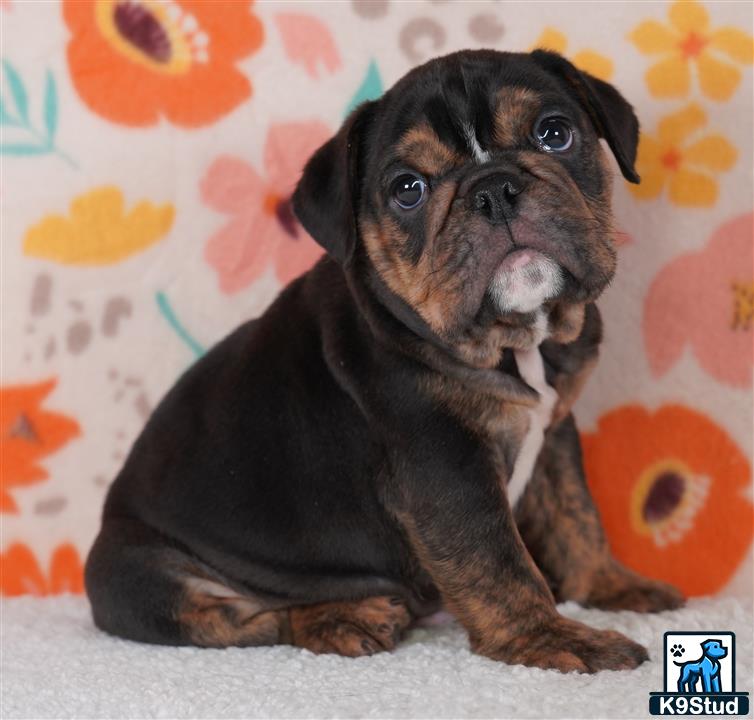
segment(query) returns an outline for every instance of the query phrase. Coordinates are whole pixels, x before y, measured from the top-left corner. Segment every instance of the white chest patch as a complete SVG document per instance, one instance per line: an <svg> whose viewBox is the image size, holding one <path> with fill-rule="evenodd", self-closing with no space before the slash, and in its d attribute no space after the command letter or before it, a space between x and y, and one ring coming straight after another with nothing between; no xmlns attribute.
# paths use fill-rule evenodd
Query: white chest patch
<svg viewBox="0 0 754 720"><path fill-rule="evenodd" d="M513 351L519 373L525 382L539 393L540 399L538 406L529 410L529 426L516 459L513 472L507 486L507 490L510 507L514 508L523 493L530 478L544 439L544 432L551 421L552 413L558 398L557 392L546 382L543 360L537 344L529 349Z"/></svg>

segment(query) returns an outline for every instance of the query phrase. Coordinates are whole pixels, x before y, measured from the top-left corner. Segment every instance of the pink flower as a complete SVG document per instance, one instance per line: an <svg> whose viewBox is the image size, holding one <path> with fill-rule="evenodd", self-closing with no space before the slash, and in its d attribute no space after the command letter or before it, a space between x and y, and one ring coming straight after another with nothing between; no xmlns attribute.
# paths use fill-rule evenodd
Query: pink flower
<svg viewBox="0 0 754 720"><path fill-rule="evenodd" d="M333 73L340 67L341 61L333 38L327 26L317 18L308 15L292 13L279 13L274 17L282 38L286 54L292 62L302 65L311 77L317 78L318 74L318 64L322 62L328 72Z"/></svg>
<svg viewBox="0 0 754 720"><path fill-rule="evenodd" d="M253 167L239 158L228 156L219 157L210 166L201 183L201 195L205 203L217 211L231 216L230 221L210 238L205 249L205 259L217 271L221 290L229 295L246 287L263 273L269 264L273 263L278 278L284 285L312 266L323 251L303 229L294 216L290 199L305 163L312 153L331 136L330 130L320 122L305 122L273 125L268 133L264 153L265 178L261 177Z"/></svg>
<svg viewBox="0 0 754 720"><path fill-rule="evenodd" d="M746 213L719 227L705 248L700 251L684 254L672 260L656 276L646 297L643 327L646 348L651 370L656 376L667 372L680 358L687 344L691 345L694 355L704 370L725 384L747 388L752 382L752 365L754 361L754 303L753 250L754 215Z"/></svg>

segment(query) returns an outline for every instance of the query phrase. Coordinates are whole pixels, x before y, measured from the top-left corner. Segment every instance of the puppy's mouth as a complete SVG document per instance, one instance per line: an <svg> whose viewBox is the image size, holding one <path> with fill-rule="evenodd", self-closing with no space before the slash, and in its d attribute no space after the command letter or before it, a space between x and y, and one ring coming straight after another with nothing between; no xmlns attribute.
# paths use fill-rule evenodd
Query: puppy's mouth
<svg viewBox="0 0 754 720"><path fill-rule="evenodd" d="M538 250L527 247L518 247L506 255L495 272L489 288L489 293L497 311L503 314L511 312L528 313L535 311L547 301L557 296L563 288L564 280L562 268L551 258Z"/></svg>

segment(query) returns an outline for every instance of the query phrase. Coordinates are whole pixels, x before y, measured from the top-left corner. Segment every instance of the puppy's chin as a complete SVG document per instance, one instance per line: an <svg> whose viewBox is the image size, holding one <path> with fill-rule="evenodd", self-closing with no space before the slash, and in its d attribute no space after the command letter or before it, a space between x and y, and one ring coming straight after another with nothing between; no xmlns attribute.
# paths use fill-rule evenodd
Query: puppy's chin
<svg viewBox="0 0 754 720"><path fill-rule="evenodd" d="M507 255L496 272L489 288L489 294L497 311L501 314L512 313L528 313L536 311L545 302L556 297L563 287L563 275L560 266L549 257L533 249L525 248L513 252Z"/></svg>

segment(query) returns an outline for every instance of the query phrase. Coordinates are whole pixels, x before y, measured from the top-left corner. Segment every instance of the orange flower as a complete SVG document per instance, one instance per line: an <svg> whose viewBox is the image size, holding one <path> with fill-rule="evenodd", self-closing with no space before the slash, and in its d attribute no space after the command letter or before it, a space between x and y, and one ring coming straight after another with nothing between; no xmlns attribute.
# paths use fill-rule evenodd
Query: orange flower
<svg viewBox="0 0 754 720"><path fill-rule="evenodd" d="M694 103L685 108L662 119L659 124L657 137L642 132L640 138L636 166L641 178L641 184L629 186L630 191L639 199L653 199L660 196L665 185L668 185L670 200L677 205L692 206L712 206L716 201L718 192L717 181L701 170L714 174L729 170L736 163L737 151L723 136L716 134L703 135L688 145L687 140L706 125L707 118L703 109Z"/></svg>
<svg viewBox="0 0 754 720"><path fill-rule="evenodd" d="M36 483L48 478L48 472L37 463L40 458L52 454L81 432L76 421L62 414L41 409L41 403L56 385L56 380L52 379L35 385L19 385L0 389L0 440L2 447L0 454L0 511L14 513L18 511L17 505L6 489Z"/></svg>
<svg viewBox="0 0 754 720"><path fill-rule="evenodd" d="M40 596L68 593L82 594L84 588L83 575L83 567L77 551L72 544L60 544L52 554L47 575L42 572L36 559L29 547L24 544L17 543L10 546L8 550L0 556L0 593L5 596L15 596L29 594Z"/></svg>
<svg viewBox="0 0 754 720"><path fill-rule="evenodd" d="M733 65L718 58L721 54L740 64L751 64L754 60L754 39L742 30L727 26L714 29L710 27L709 16L704 6L695 0L679 0L671 5L669 11L669 26L653 20L644 21L628 36L642 54L664 56L661 60L647 71L646 80L651 94L656 97L683 97L689 92L692 64L696 64L701 89L704 95L714 100L723 101L731 97L741 80L741 72Z"/></svg>
<svg viewBox="0 0 754 720"><path fill-rule="evenodd" d="M751 469L745 456L724 431L704 415L683 406L667 405L652 414L641 406L625 406L610 412L601 418L596 432L583 436L585 468L591 491L599 509L612 550L621 561L642 574L672 583L690 596L714 593L730 580L752 542L754 514L751 502L744 494L750 485Z"/></svg>
<svg viewBox="0 0 754 720"><path fill-rule="evenodd" d="M588 48L575 53L570 59L573 64L580 69L600 79L607 81L613 76L613 62L607 57ZM565 56L568 42L565 34L553 28L547 27L543 31L532 48L540 48L555 51Z"/></svg>
<svg viewBox="0 0 754 720"><path fill-rule="evenodd" d="M65 0L63 9L65 20L72 34L68 47L68 59L73 82L80 96L93 111L114 122L135 126L155 125L162 113L174 124L190 127L208 124L229 112L251 95L251 84L235 66L236 62L256 50L262 43L263 33L260 21L248 11L251 2L186 0Z"/></svg>

